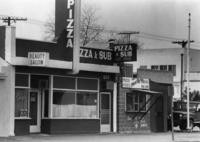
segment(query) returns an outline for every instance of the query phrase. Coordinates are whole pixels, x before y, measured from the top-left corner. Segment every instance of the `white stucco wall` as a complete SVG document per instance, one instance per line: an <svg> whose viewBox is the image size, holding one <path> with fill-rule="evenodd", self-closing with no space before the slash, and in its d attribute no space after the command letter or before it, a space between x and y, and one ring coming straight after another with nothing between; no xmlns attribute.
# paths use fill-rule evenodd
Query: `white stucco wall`
<svg viewBox="0 0 200 142"><path fill-rule="evenodd" d="M148 69L151 69L151 66L154 65L176 65L176 74L173 78L174 86L174 97L177 98L180 96L180 88L181 70L181 53L183 53L183 50L180 48L169 48L165 49L139 49L138 51L137 58L137 62L134 62L133 64L134 72L136 72L137 68L139 68L141 66L147 66Z"/></svg>
<svg viewBox="0 0 200 142"><path fill-rule="evenodd" d="M150 70L151 66L152 65L176 65L176 76L174 76L174 82L178 82L180 81L181 73L181 54L182 50L180 48L178 49L151 49L139 50L138 53L138 63L141 65L146 65Z"/></svg>
<svg viewBox="0 0 200 142"><path fill-rule="evenodd" d="M0 109L1 107L0 116L0 137L13 136L14 134L14 77L15 79L14 72L14 68L8 65L8 66L1 67L2 72L5 73L6 77L5 79L1 80L0 81Z"/></svg>
<svg viewBox="0 0 200 142"><path fill-rule="evenodd" d="M0 60L0 72L4 74L6 76L4 79L0 79L0 109L1 107L0 116L0 137L14 136L14 124L15 98L15 69L14 67L10 65L11 57L15 56L15 27L7 26L3 27L0 28L5 28L5 33L1 33L6 35L5 36L5 59L4 61L1 57ZM4 48L4 47L0 47L3 48Z"/></svg>
<svg viewBox="0 0 200 142"><path fill-rule="evenodd" d="M194 73L195 72L200 72L200 50L195 49L191 49L190 52L190 72ZM185 59L184 63L185 61L185 72L187 70L186 65L187 62L186 61L187 57L186 59L186 55L184 59Z"/></svg>

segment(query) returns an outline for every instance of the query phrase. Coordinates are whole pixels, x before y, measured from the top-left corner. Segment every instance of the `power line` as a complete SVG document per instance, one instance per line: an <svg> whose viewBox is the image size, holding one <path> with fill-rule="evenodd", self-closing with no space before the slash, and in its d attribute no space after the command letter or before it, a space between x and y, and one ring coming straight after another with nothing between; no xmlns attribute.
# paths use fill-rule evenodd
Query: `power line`
<svg viewBox="0 0 200 142"><path fill-rule="evenodd" d="M27 21L27 18L18 17L12 16L0 16L0 20L3 20L3 22L8 24L8 26L10 26L12 21L16 23L18 21Z"/></svg>
<svg viewBox="0 0 200 142"><path fill-rule="evenodd" d="M26 21L27 23L39 25L45 26L45 25L47 22L39 20L33 19L22 18L21 16L21 18L13 16L1 15L0 16L0 20L4 20L2 21L8 23L8 25L11 24L11 21L15 21L13 22L20 21ZM139 35L136 35L137 37L149 39L163 41L171 42L173 40L184 40L184 39L173 37L166 36L155 34L144 32L140 32ZM93 30L97 30L97 29L102 31L104 33L109 33L116 34L121 33L125 33L129 32L127 33L136 32L131 30L127 30L121 31L123 30L117 30L107 29L102 27L94 26L90 26L89 28ZM200 41L196 41L194 44L198 46L200 46ZM10 16L10 21L9 19Z"/></svg>
<svg viewBox="0 0 200 142"><path fill-rule="evenodd" d="M154 37L162 38L172 40L182 40L184 39L172 37L160 35L154 34L143 32L141 32L141 34Z"/></svg>
<svg viewBox="0 0 200 142"><path fill-rule="evenodd" d="M143 35L137 35L137 37L148 39L157 40L162 41L171 42L171 40L162 38L154 37L147 36Z"/></svg>
<svg viewBox="0 0 200 142"><path fill-rule="evenodd" d="M188 45L188 40L184 40L180 41L172 41L173 44L178 44L182 46L182 48L186 48L187 43ZM194 42L194 40L190 40L190 43Z"/></svg>

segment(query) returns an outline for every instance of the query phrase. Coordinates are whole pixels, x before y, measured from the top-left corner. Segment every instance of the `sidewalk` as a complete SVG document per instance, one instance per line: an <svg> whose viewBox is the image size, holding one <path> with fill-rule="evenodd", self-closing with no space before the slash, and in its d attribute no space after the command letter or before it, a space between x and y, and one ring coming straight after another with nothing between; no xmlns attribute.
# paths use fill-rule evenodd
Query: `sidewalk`
<svg viewBox="0 0 200 142"><path fill-rule="evenodd" d="M33 134L25 136L18 136L6 138L0 138L0 142L172 142L172 136L170 132L166 132L168 133L159 133L139 134L75 134L59 135L55 135L37 134ZM186 133L175 133L175 142L200 142L200 132Z"/></svg>

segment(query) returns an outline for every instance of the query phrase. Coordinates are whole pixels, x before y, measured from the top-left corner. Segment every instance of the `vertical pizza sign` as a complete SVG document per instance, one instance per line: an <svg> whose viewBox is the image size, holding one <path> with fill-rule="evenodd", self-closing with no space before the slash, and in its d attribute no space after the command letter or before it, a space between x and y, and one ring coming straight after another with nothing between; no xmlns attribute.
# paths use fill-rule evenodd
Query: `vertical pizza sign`
<svg viewBox="0 0 200 142"><path fill-rule="evenodd" d="M67 0L67 7L66 12L67 16L66 19L67 23L66 28L66 48L72 48L74 47L73 43L74 45L74 10L75 0Z"/></svg>
<svg viewBox="0 0 200 142"><path fill-rule="evenodd" d="M72 61L72 65L73 71L77 66L78 68L80 47L79 44L79 33L80 15L80 5L81 1L79 0L56 0L55 9L55 36L57 40L57 50L59 50L59 56L63 58L67 61Z"/></svg>

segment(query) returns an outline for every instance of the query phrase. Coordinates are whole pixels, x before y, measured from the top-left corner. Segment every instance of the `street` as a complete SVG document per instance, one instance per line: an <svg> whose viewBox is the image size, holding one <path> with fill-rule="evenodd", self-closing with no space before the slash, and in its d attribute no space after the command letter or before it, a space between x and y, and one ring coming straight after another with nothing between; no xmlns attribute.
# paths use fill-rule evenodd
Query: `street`
<svg viewBox="0 0 200 142"><path fill-rule="evenodd" d="M172 142L172 136L171 132L167 132L165 133L150 133L124 134L73 134L57 135L37 134L33 134L26 136L18 136L6 138L0 138L0 142ZM199 131L189 132L181 132L175 131L175 142L200 142L200 133Z"/></svg>

